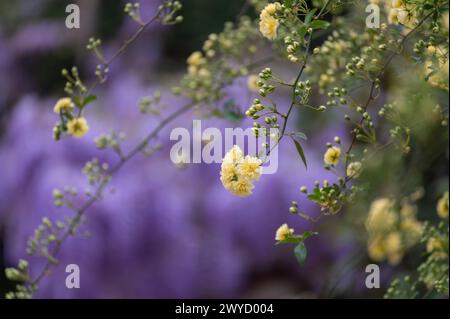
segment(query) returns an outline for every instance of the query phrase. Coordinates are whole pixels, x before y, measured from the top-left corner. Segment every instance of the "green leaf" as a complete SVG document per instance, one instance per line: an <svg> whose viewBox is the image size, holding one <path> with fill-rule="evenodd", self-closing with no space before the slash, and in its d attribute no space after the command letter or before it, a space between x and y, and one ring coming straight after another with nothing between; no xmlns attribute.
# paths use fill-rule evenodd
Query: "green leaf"
<svg viewBox="0 0 450 319"><path fill-rule="evenodd" d="M85 97L83 101L82 106L84 107L89 104L96 100L98 98L94 95L90 95L86 97Z"/></svg>
<svg viewBox="0 0 450 319"><path fill-rule="evenodd" d="M293 132L292 135L302 139L305 140L307 140L307 137L305 133L301 132Z"/></svg>
<svg viewBox="0 0 450 319"><path fill-rule="evenodd" d="M307 26L312 20L314 15L317 10L317 8L313 8L305 17L305 20L304 22Z"/></svg>
<svg viewBox="0 0 450 319"><path fill-rule="evenodd" d="M298 141L295 138L291 137L296 147L296 149L304 164L306 169L307 169L307 163L305 155L302 147Z"/></svg>
<svg viewBox="0 0 450 319"><path fill-rule="evenodd" d="M291 8L294 1L295 0L284 0L284 4L286 8Z"/></svg>
<svg viewBox="0 0 450 319"><path fill-rule="evenodd" d="M297 260L300 265L303 265L306 259L307 255L307 250L305 245L304 242L301 242L295 247L294 252L295 256Z"/></svg>
<svg viewBox="0 0 450 319"><path fill-rule="evenodd" d="M304 38L307 32L307 25L303 25L301 26L300 27L298 31L299 35L300 38Z"/></svg>
<svg viewBox="0 0 450 319"><path fill-rule="evenodd" d="M310 23L310 27L315 30L318 29L325 29L329 27L330 25L331 24L327 21L323 20L315 20Z"/></svg>

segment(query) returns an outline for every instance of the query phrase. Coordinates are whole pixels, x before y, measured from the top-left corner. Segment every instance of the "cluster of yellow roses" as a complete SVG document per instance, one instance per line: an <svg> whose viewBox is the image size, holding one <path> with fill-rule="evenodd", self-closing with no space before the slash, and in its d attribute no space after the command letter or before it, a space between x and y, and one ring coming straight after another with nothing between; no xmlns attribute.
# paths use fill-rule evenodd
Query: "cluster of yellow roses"
<svg viewBox="0 0 450 319"><path fill-rule="evenodd" d="M283 8L279 2L274 3L270 3L261 11L260 16L260 31L263 36L270 40L274 40L277 36L277 33L279 25L279 21L276 19L275 14Z"/></svg>
<svg viewBox="0 0 450 319"><path fill-rule="evenodd" d="M89 131L89 127L87 122L84 117L79 116L71 119L67 123L67 132L71 135L77 138L81 138ZM61 112L69 112L74 109L75 105L71 99L67 97L58 100L54 107L54 112L61 115Z"/></svg>
<svg viewBox="0 0 450 319"><path fill-rule="evenodd" d="M201 51L196 51L189 56L187 60L188 68L188 73L191 75L197 75L205 77L209 77L210 73L206 68L202 68L202 67L206 62L206 60L203 55Z"/></svg>
<svg viewBox="0 0 450 319"><path fill-rule="evenodd" d="M397 265L402 259L407 249L418 243L423 231L423 225L416 218L416 206L408 201L401 204L400 215L395 212L395 201L388 198L381 198L374 201L371 206L366 222L366 228L369 234L368 249L369 256L376 262L380 262L387 259L390 264Z"/></svg>
<svg viewBox="0 0 450 319"><path fill-rule="evenodd" d="M220 179L226 190L237 196L244 197L251 195L254 188L253 182L258 180L262 173L262 162L259 158L250 156L244 156L242 150L235 144L232 149L225 155L221 167Z"/></svg>
<svg viewBox="0 0 450 319"><path fill-rule="evenodd" d="M400 24L410 26L414 23L415 19L414 13L413 11L414 7L410 5L406 5L406 3L402 0L370 0L370 3L378 5L382 2L384 2L384 6L388 14L388 22L391 24Z"/></svg>

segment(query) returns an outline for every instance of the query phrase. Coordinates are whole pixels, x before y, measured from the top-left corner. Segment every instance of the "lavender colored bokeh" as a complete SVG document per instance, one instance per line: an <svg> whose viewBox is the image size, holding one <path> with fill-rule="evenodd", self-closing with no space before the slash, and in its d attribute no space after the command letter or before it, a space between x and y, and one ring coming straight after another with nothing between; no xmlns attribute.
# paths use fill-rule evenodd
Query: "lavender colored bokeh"
<svg viewBox="0 0 450 319"><path fill-rule="evenodd" d="M113 179L111 186L117 189L89 210L79 236L69 239L62 249L59 264L42 284L38 297L81 298L139 298L240 297L247 293L255 274L276 272L293 283L297 292L319 290L322 279L335 259L348 252L348 244L336 243L332 245L325 239L313 239L308 243L309 255L307 264L301 269L296 263L290 247L274 247L274 233L280 224L287 222L301 232L309 228L306 222L288 213L289 201L298 199L303 210L314 213L315 208L303 199L298 190L301 185L313 186L314 180L334 177L321 168L321 145L335 133L334 127L318 133L304 145L309 157L309 170L304 169L290 141L283 141L280 147L279 172L275 175L263 176L257 184L253 196L244 199L235 197L222 188L219 178L220 165L189 165L184 169L177 169L169 158L170 145L169 138L170 129L176 126L191 127L192 120L199 117L194 113L188 113L160 133L158 140L164 148L151 157L139 156L123 168ZM51 194L54 187L77 186L82 192L87 186L81 172L82 164L96 156L113 164L114 156L96 150L92 142L93 138L113 128L127 133L129 137L125 144L127 150L157 123L158 119L140 115L136 106L138 99L159 89L159 76L154 69L161 56L161 43L154 36L151 43L144 41L129 52L128 58L120 59L111 70L111 78L106 86L98 91L99 98L87 113L92 129L84 139L65 139L57 144L52 139L52 128L57 119L51 111L57 97L40 97L31 92L18 93L18 87L12 88L17 101L8 120L6 132L0 143L0 223L4 225L6 260L12 265L25 254L26 242L44 215L61 220L67 212L54 207ZM20 82L22 75L14 75L10 82L5 79L5 73L10 71L18 54L28 54L37 50L50 50L63 44L63 39L54 36L26 43L33 30L25 28L9 41L8 49L0 49L0 91L9 91L12 83ZM245 85L245 79L241 79L227 91L243 109L248 106L252 98ZM76 263L81 267L81 289L65 288L65 264ZM183 101L163 91L164 114L183 105ZM215 126L222 129L235 124L217 119L203 119L203 127ZM31 259L31 268L35 273L42 266L40 261ZM56 32L54 25L42 23L38 26ZM105 52L110 53L119 43L108 43ZM123 34L128 34L130 24L123 25ZM0 31L0 43L7 43ZM249 121L238 125L249 126Z"/></svg>

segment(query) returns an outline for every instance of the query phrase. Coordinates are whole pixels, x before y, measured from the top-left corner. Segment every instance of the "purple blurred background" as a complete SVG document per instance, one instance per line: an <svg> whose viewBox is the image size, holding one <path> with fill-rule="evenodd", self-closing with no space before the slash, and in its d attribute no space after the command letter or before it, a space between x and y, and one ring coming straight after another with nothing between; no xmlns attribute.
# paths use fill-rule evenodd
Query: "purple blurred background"
<svg viewBox="0 0 450 319"><path fill-rule="evenodd" d="M357 294L363 284L363 271L336 278L346 259L365 258L364 250L348 238L329 231L307 242L308 258L305 266L298 267L290 247L275 247L275 230L286 221L300 233L311 226L288 212L291 200L297 200L304 211L314 214L316 209L308 204L298 191L301 185L312 186L315 180L332 179L320 166L324 143L343 129L339 128L317 131L304 145L309 158L309 170L304 169L293 146L287 141L280 146L278 174L261 177L252 196L244 199L229 194L222 186L219 179L220 165L190 165L180 170L169 159L170 146L169 134L172 127L181 126L191 129L193 119L199 119L197 114L190 113L173 123L158 136L163 150L150 157L138 156L113 178L111 186L116 189L88 211L79 235L71 239L63 246L59 264L42 283L38 298L144 298L247 297L326 297ZM112 66L109 82L95 92L99 97L87 113L92 129L84 139L66 139L57 143L52 140L52 128L57 120L51 108L61 95L64 83L59 74L62 67L70 67L73 62L89 75L95 67L95 60L85 52L84 46L90 35L104 32L106 55L112 53L135 28L135 24L125 18L112 26L102 26L120 17L124 3L107 1L79 1L82 17L80 30L71 31L64 28L64 6L55 0L14 1L6 14L6 1L0 7L0 162L0 243L4 267L14 265L25 253L26 242L44 215L61 220L68 211L53 207L52 189L76 185L82 192L87 186L81 169L85 162L96 157L114 162L114 157L97 150L93 144L93 138L112 129L127 132L128 138L125 144L129 147L154 126L157 120L139 114L137 103L141 97L149 95L159 88L163 93L163 104L168 106L166 112L183 105L184 101L172 97L168 89L182 76L186 56L193 50L198 49L208 33L220 31L220 25L239 11L242 1L194 1L186 9L185 20L194 19L196 10L209 10L210 20L201 21L205 30L198 36L196 26L188 23L183 29L152 27ZM242 109L246 109L254 97L246 88L246 78L241 78L228 92ZM77 263L81 270L81 289L65 288L65 264ZM231 127L237 124L218 119L203 119L202 127ZM142 11L150 15L158 1L142 1ZM0 281L0 292L11 287L3 277ZM34 272L40 269L40 261L32 260L31 267ZM239 126L248 127L251 122L242 122ZM331 228L325 224L315 230ZM336 292L335 286L341 286L342 292Z"/></svg>

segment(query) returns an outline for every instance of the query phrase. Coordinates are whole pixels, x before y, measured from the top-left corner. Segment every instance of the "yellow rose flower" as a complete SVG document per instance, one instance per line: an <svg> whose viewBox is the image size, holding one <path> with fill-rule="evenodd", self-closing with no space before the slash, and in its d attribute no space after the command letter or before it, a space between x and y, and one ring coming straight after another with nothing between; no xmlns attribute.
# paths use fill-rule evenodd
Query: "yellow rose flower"
<svg viewBox="0 0 450 319"><path fill-rule="evenodd" d="M402 7L403 3L403 1L401 0L392 0L392 8L398 8Z"/></svg>
<svg viewBox="0 0 450 319"><path fill-rule="evenodd" d="M397 221L397 216L392 210L394 204L393 201L387 198L381 198L372 202L368 216L366 222L366 229L371 233L385 233L391 230L395 225Z"/></svg>
<svg viewBox="0 0 450 319"><path fill-rule="evenodd" d="M276 3L270 3L263 9L262 14L274 15L277 12L281 10L281 4L278 2L274 2Z"/></svg>
<svg viewBox="0 0 450 319"><path fill-rule="evenodd" d="M360 176L362 169L362 163L360 162L353 162L349 164L347 168L347 176L353 178L357 178Z"/></svg>
<svg viewBox="0 0 450 319"><path fill-rule="evenodd" d="M437 212L439 217L445 219L443 218L448 218L449 214L449 194L447 191L443 196L438 202L437 207Z"/></svg>
<svg viewBox="0 0 450 319"><path fill-rule="evenodd" d="M259 87L257 83L258 83L259 79L260 78L256 75L250 75L247 80L247 85L248 89L252 92L257 92L259 91Z"/></svg>
<svg viewBox="0 0 450 319"><path fill-rule="evenodd" d="M334 166L338 165L341 154L341 149L338 147L329 147L324 156L324 160L325 164Z"/></svg>
<svg viewBox="0 0 450 319"><path fill-rule="evenodd" d="M264 37L268 38L270 40L274 40L277 36L277 31L279 26L279 22L274 16L281 8L281 4L277 2L275 3L271 3L266 6L262 11L260 15L260 31Z"/></svg>
<svg viewBox="0 0 450 319"><path fill-rule="evenodd" d="M59 114L60 112L64 110L68 110L74 108L74 104L71 99L71 98L66 97L58 100L54 107L54 112Z"/></svg>
<svg viewBox="0 0 450 319"><path fill-rule="evenodd" d="M274 40L277 36L277 33L279 25L279 21L275 18L274 17L269 15L264 15L266 16L263 16L260 22L260 31L263 36L270 40Z"/></svg>
<svg viewBox="0 0 450 319"><path fill-rule="evenodd" d="M75 118L69 121L67 124L68 133L73 136L79 138L83 137L89 130L89 127L87 122L85 118L81 117L77 118Z"/></svg>
<svg viewBox="0 0 450 319"><path fill-rule="evenodd" d="M240 165L239 166L239 171L242 176L251 180L257 180L261 177L262 167L261 168L262 161L256 157L252 157L247 155Z"/></svg>
<svg viewBox="0 0 450 319"><path fill-rule="evenodd" d="M389 24L397 24L398 22L398 11L400 11L396 8L393 8L389 10L388 19Z"/></svg>
<svg viewBox="0 0 450 319"><path fill-rule="evenodd" d="M381 237L377 237L369 239L369 243L367 248L369 256L373 261L378 262L382 262L386 257L386 253L384 247L383 242Z"/></svg>
<svg viewBox="0 0 450 319"><path fill-rule="evenodd" d="M242 151L239 146L235 145L234 145L230 151L228 152L227 153L223 159L223 163L230 164L237 164L237 162L243 159L243 155Z"/></svg>
<svg viewBox="0 0 450 319"><path fill-rule="evenodd" d="M403 257L404 251L403 252L403 247L401 235L399 232L392 232L386 237L385 242L385 248L388 261L391 265L395 265L399 264Z"/></svg>
<svg viewBox="0 0 450 319"><path fill-rule="evenodd" d="M235 195L241 197L246 197L252 194L252 189L253 191L254 186L249 180L245 179L241 179L231 183L231 187L230 187L229 191Z"/></svg>
<svg viewBox="0 0 450 319"><path fill-rule="evenodd" d="M294 234L294 230L290 228L289 227L286 223L282 225L277 229L275 239L277 241L283 241L285 240Z"/></svg>
<svg viewBox="0 0 450 319"><path fill-rule="evenodd" d="M443 249L443 245L441 241L438 238L432 237L427 242L426 248L428 253L432 253L440 250Z"/></svg>
<svg viewBox="0 0 450 319"><path fill-rule="evenodd" d="M195 51L197 52L194 52L189 56L187 60L187 64L190 66L199 66L205 62L203 55L200 51Z"/></svg>

